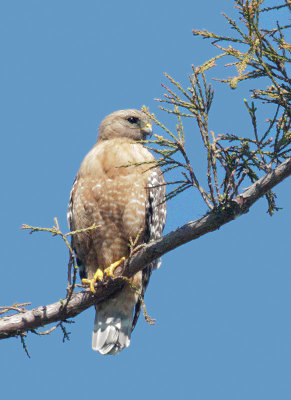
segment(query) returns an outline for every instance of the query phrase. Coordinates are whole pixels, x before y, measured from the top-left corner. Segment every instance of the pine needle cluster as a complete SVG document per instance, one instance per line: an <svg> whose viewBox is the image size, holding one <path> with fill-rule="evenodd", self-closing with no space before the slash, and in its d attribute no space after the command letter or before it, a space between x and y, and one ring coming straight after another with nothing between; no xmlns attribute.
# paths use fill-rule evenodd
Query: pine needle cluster
<svg viewBox="0 0 291 400"><path fill-rule="evenodd" d="M268 7L265 0L235 0L235 7L238 14L237 21L222 13L234 34L229 36L224 36L205 30L193 30L193 35L212 40L211 44L217 49L218 54L200 66L194 67L189 75L190 86L186 88L166 73L165 75L170 85L162 85L166 91L163 99L155 99L162 104L160 108L166 112L174 115L177 119L176 132L169 129L144 107L144 110L161 129L165 132L165 136L155 135L155 139L146 142L150 149L159 156L157 163L165 172L178 168L181 172L180 179L167 183L175 185L166 198L171 198L191 187L198 190L209 210L225 205L234 198L245 181L253 183L258 180L261 174L269 172L290 156L291 147L290 114L290 101L291 97L290 84L287 67L290 60L291 45L287 43L285 35L290 25L284 25L278 22L274 13L282 9L291 10L290 0L275 6ZM224 66L235 68L235 75L222 79L214 79L236 89L241 82L254 79L257 87L251 90L251 100L243 100L252 124L252 131L247 135L242 137L235 134L215 134L209 127L209 116L214 96L214 89L207 79L207 74L223 59L231 60ZM205 150L207 185L202 186L196 172L192 166L185 148L185 135L183 123L186 118L194 118ZM259 128L257 113L258 106L262 107L266 104L272 104L273 112L267 120L265 130ZM266 196L268 203L268 211L271 216L277 208L274 193L270 191ZM262 20L273 21L274 25L270 30L263 26ZM151 143L159 145L151 147Z"/></svg>

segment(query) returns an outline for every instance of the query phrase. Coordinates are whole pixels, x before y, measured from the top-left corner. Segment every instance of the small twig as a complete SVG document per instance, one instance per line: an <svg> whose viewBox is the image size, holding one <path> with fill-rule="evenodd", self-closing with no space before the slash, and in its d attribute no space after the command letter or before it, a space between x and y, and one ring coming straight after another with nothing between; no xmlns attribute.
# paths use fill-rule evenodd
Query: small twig
<svg viewBox="0 0 291 400"><path fill-rule="evenodd" d="M189 159L187 155L184 147L181 142L180 144L179 142L179 148L185 160L192 182L193 186L197 187L197 188L201 195L204 201L207 205L210 210L214 209L213 208L213 206L208 199L208 195L199 183L197 178L192 167Z"/></svg>
<svg viewBox="0 0 291 400"><path fill-rule="evenodd" d="M67 332L66 328L64 327L63 322L67 322L66 321L62 321L60 324L61 330L62 328L63 336L63 344L66 340L69 341L70 339L69 334L70 336L71 332ZM72 320L71 322L73 322Z"/></svg>
<svg viewBox="0 0 291 400"><path fill-rule="evenodd" d="M72 276L71 278L72 272L72 268L74 261L74 260L70 252L69 253L68 271L68 275L67 290L67 295L68 295L70 287L71 287L71 282Z"/></svg>
<svg viewBox="0 0 291 400"><path fill-rule="evenodd" d="M238 190L244 179L247 173L247 172L248 171L244 170L239 180L237 181L239 182L235 182L233 186L233 190L230 196L229 197L230 201L231 200L238 194Z"/></svg>
<svg viewBox="0 0 291 400"><path fill-rule="evenodd" d="M62 331L64 336L63 338L63 342L65 342L65 340L69 340L70 339L69 336L71 332L67 332L63 324L65 323L72 324L70 323L75 323L75 321L62 320L51 328L43 332L40 332L34 329L31 330L31 332L39 336L43 336L51 334L54 331L59 327L60 327Z"/></svg>
<svg viewBox="0 0 291 400"><path fill-rule="evenodd" d="M49 335L51 333L60 326L61 322L57 324L51 328L43 332L40 332L36 330L31 330L31 332L37 335L42 336Z"/></svg>
<svg viewBox="0 0 291 400"><path fill-rule="evenodd" d="M54 236L60 236L63 240L69 250L69 256L70 254L68 265L68 273L67 292L66 301L67 302L63 303L64 311L65 312L67 306L73 294L76 282L78 267L76 263L76 260L74 252L67 238L70 236L91 231L98 229L100 225L98 226L94 224L90 227L69 232L65 234L60 230L58 219L55 216L54 221L56 225L51 228L36 227L25 224L21 225L21 229L25 229L30 230L30 235L34 232L50 232ZM71 282L71 270L73 267L73 282Z"/></svg>
<svg viewBox="0 0 291 400"><path fill-rule="evenodd" d="M31 358L29 353L28 350L27 345L26 345L24 337L26 337L26 334L25 333L21 333L20 335L20 339L22 344L22 346L25 352L29 359L30 358Z"/></svg>
<svg viewBox="0 0 291 400"><path fill-rule="evenodd" d="M150 325L154 325L156 320L152 318L148 315L143 297L140 292L135 285L131 282L130 278L128 278L124 276L119 276L118 278L122 278L121 279L127 282L132 290L137 294L142 305L143 313L145 319ZM117 278L113 278L113 279L117 279Z"/></svg>
<svg viewBox="0 0 291 400"><path fill-rule="evenodd" d="M25 303L20 304L14 303L14 305L12 306L0 306L0 311L0 315L4 314L11 310L16 311L20 313L23 313L27 311L24 306L31 305L30 301Z"/></svg>

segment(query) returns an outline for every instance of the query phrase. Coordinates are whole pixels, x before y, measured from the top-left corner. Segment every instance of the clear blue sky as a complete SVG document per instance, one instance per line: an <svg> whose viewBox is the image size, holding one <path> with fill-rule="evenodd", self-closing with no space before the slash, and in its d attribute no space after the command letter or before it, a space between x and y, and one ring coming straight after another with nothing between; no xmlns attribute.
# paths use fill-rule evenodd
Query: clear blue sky
<svg viewBox="0 0 291 400"><path fill-rule="evenodd" d="M55 215L66 232L66 208L72 182L82 160L95 141L99 122L110 112L123 108L140 108L144 103L172 129L176 121L159 111L154 98L162 96L163 71L184 82L192 64L199 64L217 53L207 42L191 36L191 29L206 28L224 33L228 30L220 11L234 15L233 0L213 1L134 1L15 0L0 2L1 62L0 66L1 146L1 266L0 305L31 301L34 306L49 304L65 296L68 253L61 241L46 234L29 235L18 228L24 223L41 226L52 226ZM153 328L141 318L133 334L131 346L117 357L103 357L91 350L91 334L93 323L93 309L83 312L68 329L72 332L70 342L63 344L61 332L57 331L48 337L28 336L27 343L32 358L28 360L18 339L1 340L1 397L41 399L62 398L74 399L85 398L169 399L225 400L290 399L291 379L291 323L290 216L290 181L286 180L276 191L282 210L271 218L266 214L266 200L259 201L249 213L217 231L165 255L161 269L153 274L146 296L146 302L149 314L158 320ZM217 89L210 124L215 133L231 132L241 134L249 131L250 125L242 99L248 96L248 84L232 92L228 87L213 83ZM168 203L167 233L190 220L200 218L206 211L197 194L190 192ZM202 162L197 129L188 122L186 132L191 159L197 169Z"/></svg>

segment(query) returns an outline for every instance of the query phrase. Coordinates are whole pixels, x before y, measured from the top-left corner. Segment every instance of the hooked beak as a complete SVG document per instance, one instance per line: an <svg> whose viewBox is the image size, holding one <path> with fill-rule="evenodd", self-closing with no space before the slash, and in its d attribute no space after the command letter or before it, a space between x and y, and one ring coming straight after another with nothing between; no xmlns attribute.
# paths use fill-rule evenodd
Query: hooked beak
<svg viewBox="0 0 291 400"><path fill-rule="evenodd" d="M147 123L141 127L141 132L145 135L149 135L149 137L152 133L152 125L151 123Z"/></svg>

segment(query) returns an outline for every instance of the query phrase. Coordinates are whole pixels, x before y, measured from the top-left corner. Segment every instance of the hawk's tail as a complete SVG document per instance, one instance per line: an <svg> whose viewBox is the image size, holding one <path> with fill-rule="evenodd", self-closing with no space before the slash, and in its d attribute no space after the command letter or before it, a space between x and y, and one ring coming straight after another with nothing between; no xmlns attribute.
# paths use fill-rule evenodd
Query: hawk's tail
<svg viewBox="0 0 291 400"><path fill-rule="evenodd" d="M103 355L114 355L118 353L130 344L130 340L132 325L132 315L129 316L116 313L108 315L104 314L97 309L95 319L94 326L94 330L92 336L92 349L96 351Z"/></svg>
<svg viewBox="0 0 291 400"><path fill-rule="evenodd" d="M96 306L96 312L94 324L94 330L92 336L92 349L103 355L108 355L106 354L114 355L118 353L130 344L130 340L132 328L133 309L134 305L124 308L124 305L120 307L116 304L116 299L113 298Z"/></svg>

